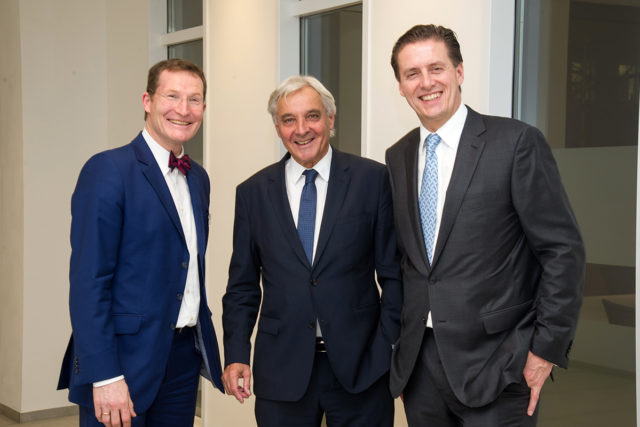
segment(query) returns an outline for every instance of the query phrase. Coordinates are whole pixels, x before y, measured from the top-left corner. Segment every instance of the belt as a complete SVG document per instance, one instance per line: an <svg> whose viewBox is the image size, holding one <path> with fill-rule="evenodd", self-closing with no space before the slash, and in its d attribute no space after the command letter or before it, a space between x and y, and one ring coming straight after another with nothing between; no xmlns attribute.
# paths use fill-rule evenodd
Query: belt
<svg viewBox="0 0 640 427"><path fill-rule="evenodd" d="M322 352L322 353L326 352L325 342L324 341L322 337L316 337L316 344L315 349L316 347L316 352Z"/></svg>
<svg viewBox="0 0 640 427"><path fill-rule="evenodd" d="M186 327L179 328L175 328L174 331L174 335L178 335L182 333L184 331L193 331L195 328L195 326L184 326Z"/></svg>

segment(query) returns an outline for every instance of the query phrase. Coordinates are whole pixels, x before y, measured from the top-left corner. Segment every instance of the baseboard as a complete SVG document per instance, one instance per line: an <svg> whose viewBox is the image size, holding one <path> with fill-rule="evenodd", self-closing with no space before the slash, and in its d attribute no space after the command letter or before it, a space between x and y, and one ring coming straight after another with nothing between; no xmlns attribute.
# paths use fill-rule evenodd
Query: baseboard
<svg viewBox="0 0 640 427"><path fill-rule="evenodd" d="M21 413L11 408L0 403L0 413L16 422L21 423L68 416L77 415L78 413L78 407L75 405L48 409Z"/></svg>

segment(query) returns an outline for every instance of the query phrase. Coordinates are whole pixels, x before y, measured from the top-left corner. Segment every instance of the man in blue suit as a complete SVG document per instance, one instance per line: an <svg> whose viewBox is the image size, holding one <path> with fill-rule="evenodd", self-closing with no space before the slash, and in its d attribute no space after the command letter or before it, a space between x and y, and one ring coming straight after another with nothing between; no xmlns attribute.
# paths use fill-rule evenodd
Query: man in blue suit
<svg viewBox="0 0 640 427"><path fill-rule="evenodd" d="M80 405L80 426L193 426L199 375L205 376L222 390L220 359L204 286L204 256L208 237L209 180L205 170L184 154L183 144L193 138L201 124L205 105L206 83L202 70L190 61L173 59L159 62L149 70L147 90L142 97L145 114L145 128L130 144L94 155L82 168L72 199L70 286L70 311L73 333L63 361L58 388L69 388L69 400Z"/></svg>
<svg viewBox="0 0 640 427"><path fill-rule="evenodd" d="M288 152L281 161L260 171L237 187L233 249L227 291L223 299L223 319L226 367L222 377L226 390L241 402L250 396L250 338L259 314L253 366L256 400L256 418L259 426L319 426L324 413L329 426L391 426L393 422L393 402L387 385L392 345L398 336L400 311L402 303L401 278L393 225L392 204L387 172L382 164L332 149L329 144L334 125L336 107L333 97L315 77L295 76L284 81L271 95L269 107L277 132Z"/></svg>

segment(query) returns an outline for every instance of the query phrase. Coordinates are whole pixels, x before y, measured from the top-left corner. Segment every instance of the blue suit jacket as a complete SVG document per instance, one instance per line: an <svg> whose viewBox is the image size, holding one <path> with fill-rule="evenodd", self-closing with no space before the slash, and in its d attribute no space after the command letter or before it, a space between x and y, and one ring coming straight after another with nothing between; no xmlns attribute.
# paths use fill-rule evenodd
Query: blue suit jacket
<svg viewBox="0 0 640 427"><path fill-rule="evenodd" d="M69 388L69 400L92 408L92 383L124 374L136 411L143 412L150 406L163 378L186 280L189 254L177 211L165 180L152 153L140 133L129 145L94 155L82 168L72 199L70 286L70 311L73 333L63 361L58 388ZM204 256L208 237L209 179L204 169L193 162L187 177L197 232L201 302L197 330L203 357L203 373L222 391L219 353L204 286Z"/></svg>
<svg viewBox="0 0 640 427"><path fill-rule="evenodd" d="M389 370L392 344L398 336L402 295L399 259L396 248L390 188L385 167L376 162L334 150L324 212L313 265L309 264L298 235L286 193L285 163L289 156L257 173L237 187L233 249L227 291L223 299L223 319L226 364L237 362L249 364L251 335L261 307L255 344L253 372L256 396L272 400L295 401L303 395L310 379L315 353L316 319L320 323L330 364L338 380L346 390L353 393L362 392ZM382 291L382 297L376 282L376 275Z"/></svg>

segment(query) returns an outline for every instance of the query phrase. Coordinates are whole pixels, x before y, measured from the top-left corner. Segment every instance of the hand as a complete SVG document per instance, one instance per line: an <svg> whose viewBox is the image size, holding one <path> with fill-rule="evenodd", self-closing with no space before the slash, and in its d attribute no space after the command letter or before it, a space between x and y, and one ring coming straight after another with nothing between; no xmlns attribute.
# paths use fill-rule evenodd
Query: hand
<svg viewBox="0 0 640 427"><path fill-rule="evenodd" d="M106 426L122 426L127 427L131 426L131 418L136 416L133 403L130 397L128 387L124 378L113 383L98 387L93 388L94 409L97 420Z"/></svg>
<svg viewBox="0 0 640 427"><path fill-rule="evenodd" d="M549 376L552 370L553 364L537 356L530 351L529 351L525 367L523 373L525 379L531 391L529 405L527 411L528 416L532 416L539 400L540 392L544 383Z"/></svg>
<svg viewBox="0 0 640 427"><path fill-rule="evenodd" d="M250 397L251 370L248 364L237 363L232 363L225 368L222 378L225 390L227 394L232 395L242 404L246 398ZM240 385L240 380L242 380L242 385Z"/></svg>

